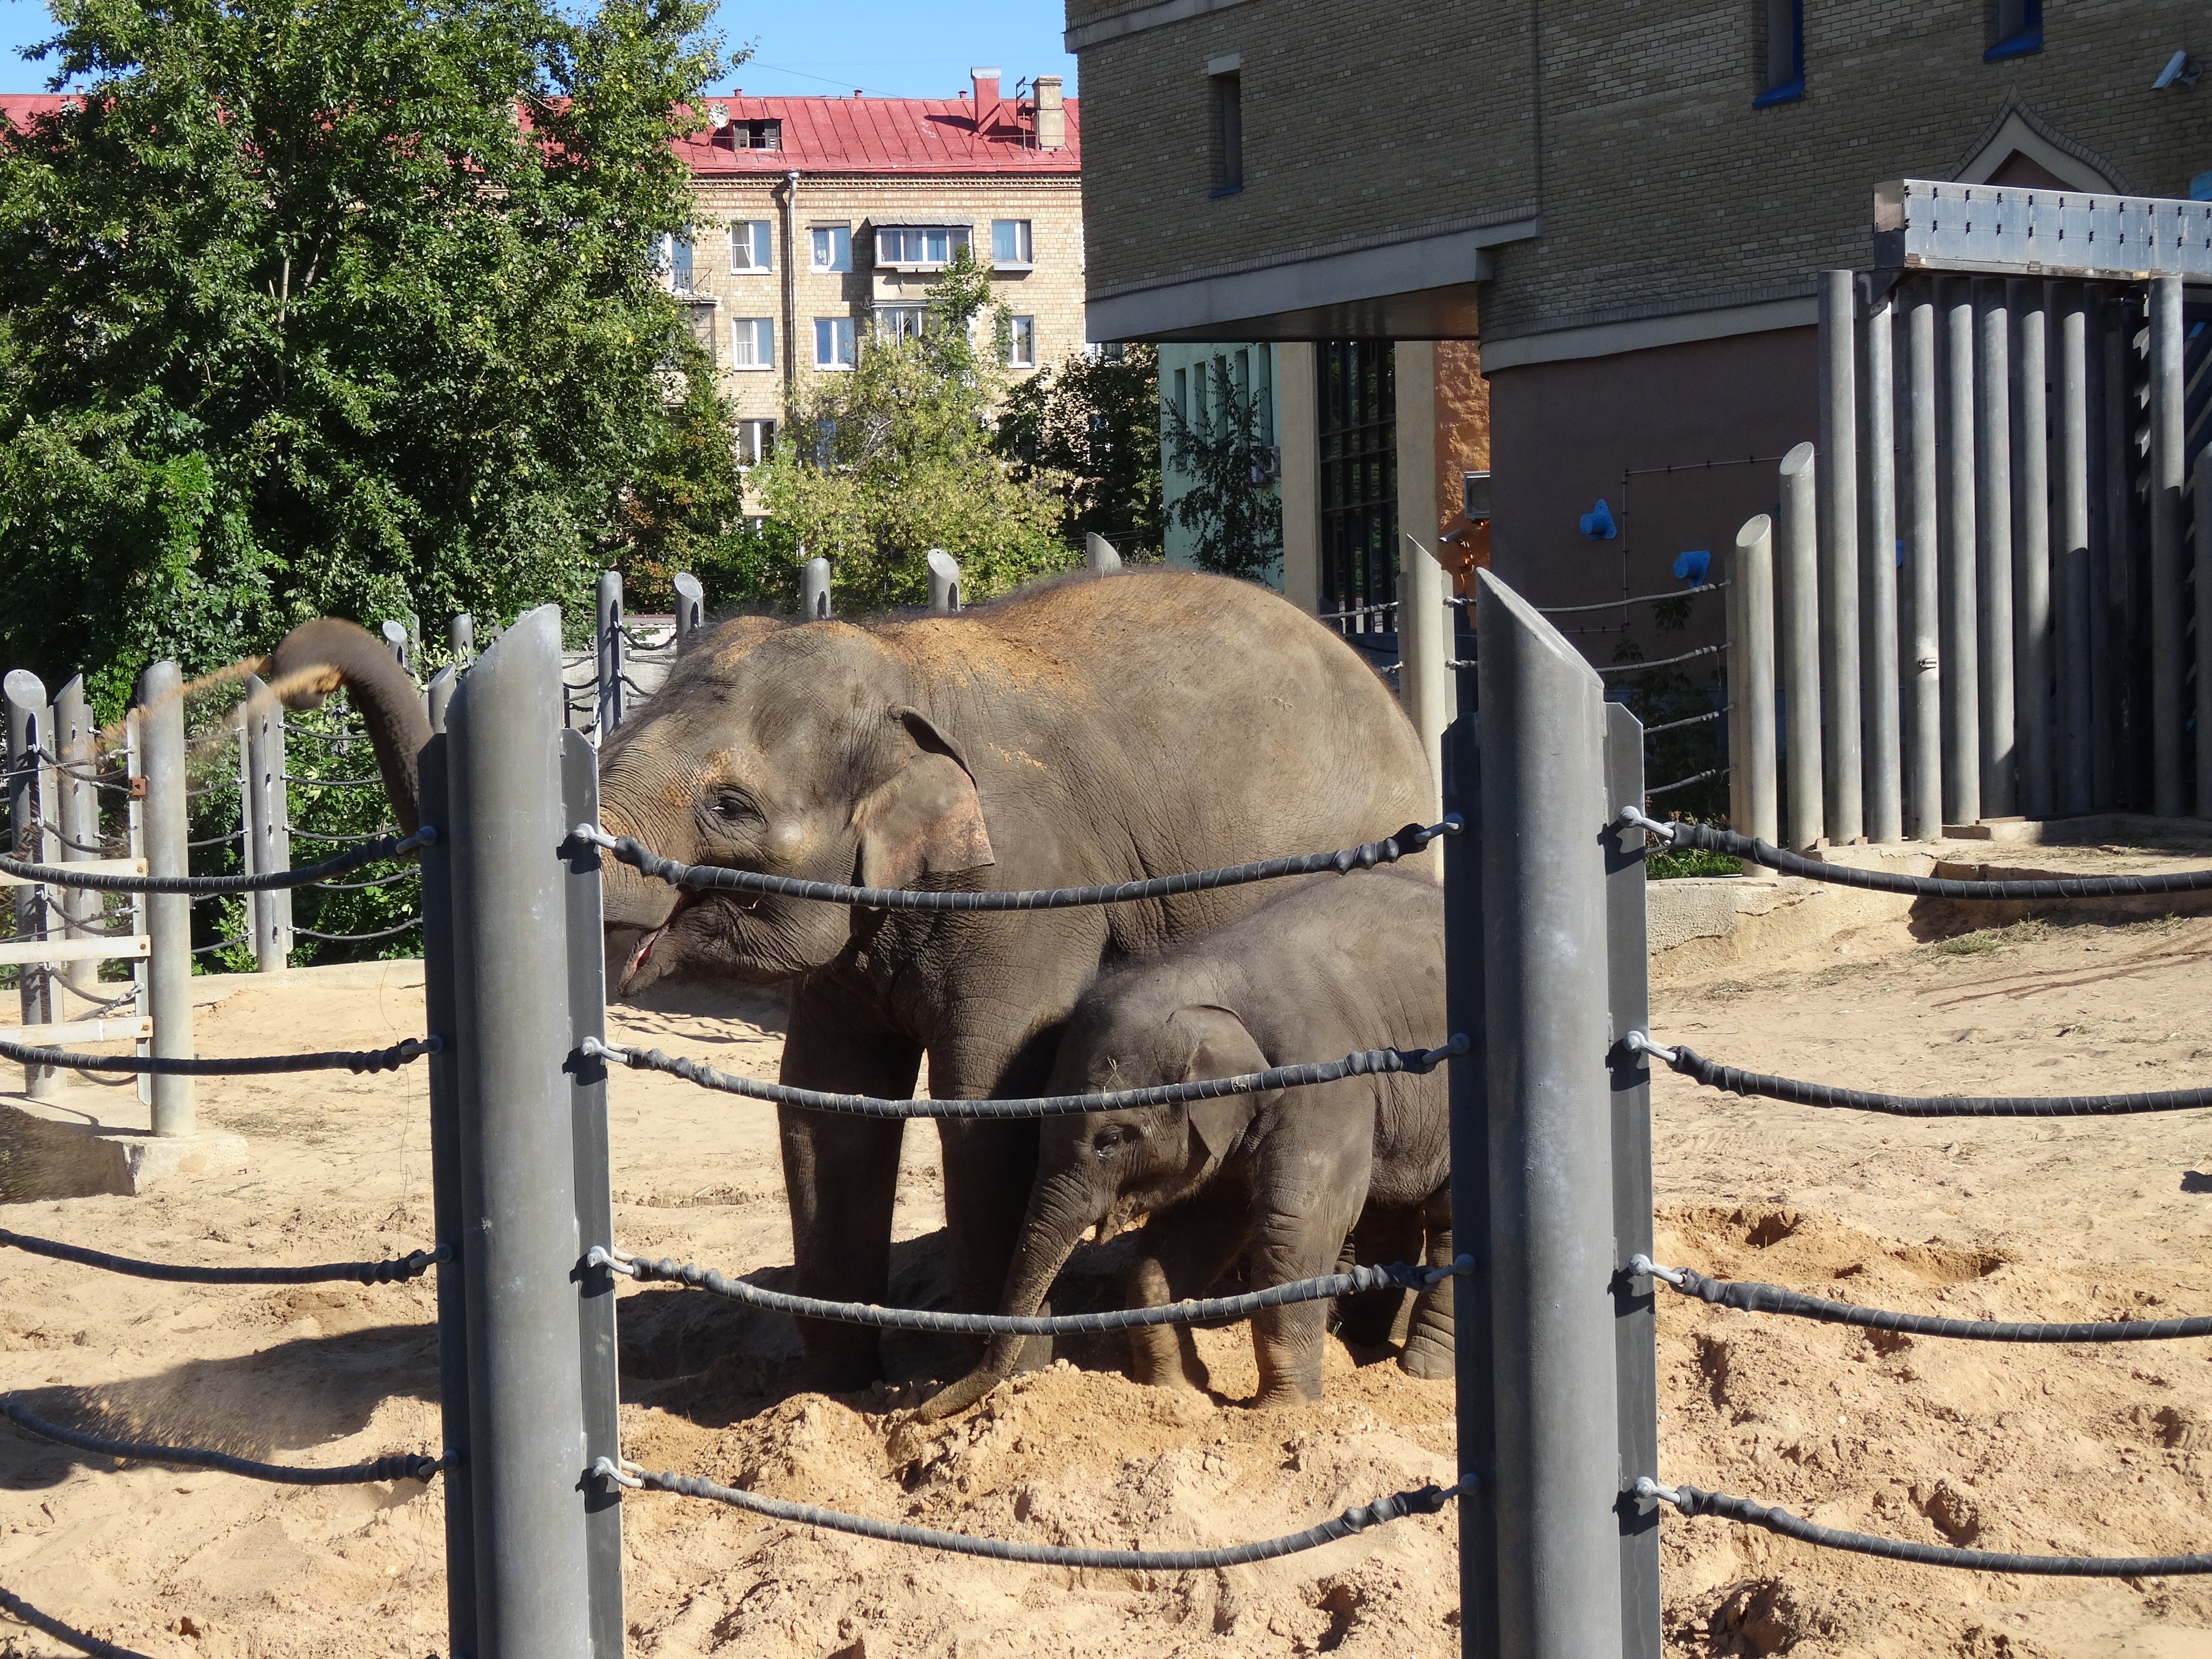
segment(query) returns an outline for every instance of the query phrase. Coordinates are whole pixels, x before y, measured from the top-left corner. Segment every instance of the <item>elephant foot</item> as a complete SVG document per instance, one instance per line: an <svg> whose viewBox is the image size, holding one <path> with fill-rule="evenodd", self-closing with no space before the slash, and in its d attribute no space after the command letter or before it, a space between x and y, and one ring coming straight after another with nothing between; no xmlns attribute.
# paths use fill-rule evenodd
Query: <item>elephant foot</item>
<svg viewBox="0 0 2212 1659"><path fill-rule="evenodd" d="M1255 1410L1273 1410L1303 1407L1320 1403L1323 1398L1323 1390L1317 1378L1310 1385L1300 1380L1284 1378L1266 1385L1253 1403Z"/></svg>
<svg viewBox="0 0 2212 1659"><path fill-rule="evenodd" d="M914 1411L910 1420L928 1423L939 1421L969 1407L983 1399L1004 1379L1003 1375L981 1366L940 1391Z"/></svg>
<svg viewBox="0 0 2212 1659"><path fill-rule="evenodd" d="M1455 1370L1455 1355L1449 1347L1423 1340L1416 1337L1407 1343L1397 1361L1400 1369L1410 1376L1430 1380L1448 1380L1454 1376Z"/></svg>
<svg viewBox="0 0 2212 1659"><path fill-rule="evenodd" d="M1155 1327L1132 1330L1132 1362L1128 1371L1133 1380L1143 1386L1204 1392L1210 1389L1210 1376L1187 1328Z"/></svg>

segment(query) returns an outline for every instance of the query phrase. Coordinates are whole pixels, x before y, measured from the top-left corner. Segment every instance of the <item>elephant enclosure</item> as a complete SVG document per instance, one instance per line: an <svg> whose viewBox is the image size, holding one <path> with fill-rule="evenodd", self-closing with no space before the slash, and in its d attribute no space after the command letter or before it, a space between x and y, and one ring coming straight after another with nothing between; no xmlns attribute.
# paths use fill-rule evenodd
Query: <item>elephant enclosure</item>
<svg viewBox="0 0 2212 1659"><path fill-rule="evenodd" d="M1154 1548L1268 1536L1453 1470L1452 1391L1331 1341L1326 1404L1261 1415L1236 1407L1256 1383L1243 1328L1199 1333L1218 1398L1139 1389L1115 1374L1119 1340L1101 1340L923 1436L900 1426L918 1382L963 1369L957 1346L894 1336L895 1385L838 1399L793 1392L797 1341L783 1322L700 1293L648 1285L623 1291L623 1437L634 1459L827 1506L1005 1536ZM1891 1339L1661 1297L1661 1476L1761 1498L1834 1526L1990 1548L2109 1554L2183 1552L2212 1546L2212 1341L2033 1348ZM1662 1071L1656 1080L1660 1258L1893 1309L2049 1321L2212 1312L2212 1127L2201 1113L2094 1121L1911 1122L1717 1097ZM1223 1575L1086 1574L977 1562L805 1530L659 1493L625 1499L631 1651L641 1656L1212 1656L1456 1654L1455 1561L1450 1516L1404 1521L1303 1556ZM153 1656L411 1656L443 1650L441 1496L436 1486L313 1491L83 1457L0 1427L0 1583L77 1626ZM2212 1075L2212 919L2118 927L2023 926L1933 946L1874 929L1770 964L1756 980L1656 986L1654 1029L1731 1064L1876 1088L2012 1092L2175 1088ZM346 1462L437 1445L432 1297L428 1287L172 1288L9 1255L0 1285L0 1385L43 1415L298 1462ZM2171 1659L2212 1652L2212 1583L2010 1579L1871 1562L1669 1513L1663 1521L1670 1654ZM420 1066L385 1076L204 1080L202 1119L248 1141L249 1171L174 1182L147 1198L42 1199L0 1206L0 1225L133 1255L219 1264L396 1255L431 1240L425 1073ZM618 1242L787 1285L790 1253L771 1109L623 1072L611 1085ZM200 1016L203 1054L383 1045L422 1030L420 989L258 988L250 982ZM772 1077L780 1045L771 1003L612 1010L610 1035ZM902 1180L893 1300L927 1305L946 1295L933 1133L914 1125ZM1085 1248L1056 1306L1098 1305L1113 1293L1114 1245ZM62 1654L52 1641L0 1619L0 1656ZM0 1176L35 1180L40 1148L18 1140Z"/></svg>

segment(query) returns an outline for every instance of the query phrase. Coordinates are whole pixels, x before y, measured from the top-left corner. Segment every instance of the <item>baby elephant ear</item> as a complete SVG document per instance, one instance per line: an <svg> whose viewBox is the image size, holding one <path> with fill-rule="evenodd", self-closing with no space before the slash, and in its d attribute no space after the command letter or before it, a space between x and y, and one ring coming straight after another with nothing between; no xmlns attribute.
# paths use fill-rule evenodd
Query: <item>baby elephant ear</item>
<svg viewBox="0 0 2212 1659"><path fill-rule="evenodd" d="M1170 1025L1189 1041L1190 1046L1182 1079L1186 1082L1243 1075L1267 1070L1269 1061L1240 1018L1231 1011L1214 1005L1189 1005L1170 1016ZM1215 1161L1224 1158L1267 1097L1248 1092L1189 1102L1187 1109L1190 1125Z"/></svg>
<svg viewBox="0 0 2212 1659"><path fill-rule="evenodd" d="M891 712L909 745L907 763L860 800L853 817L860 839L859 878L862 885L889 889L906 888L923 875L952 874L988 866L995 862L974 779L956 748L919 710L902 707Z"/></svg>

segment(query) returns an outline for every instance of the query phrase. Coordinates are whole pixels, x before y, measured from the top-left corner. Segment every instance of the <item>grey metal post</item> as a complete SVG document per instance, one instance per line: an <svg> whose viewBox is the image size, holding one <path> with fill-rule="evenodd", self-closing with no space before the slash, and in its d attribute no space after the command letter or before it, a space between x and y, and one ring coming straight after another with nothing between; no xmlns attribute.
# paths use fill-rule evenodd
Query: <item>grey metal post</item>
<svg viewBox="0 0 2212 1659"><path fill-rule="evenodd" d="M45 685L35 675L21 669L9 672L0 682L0 698L4 698L9 769L9 852L15 856L42 862L46 855L45 816L40 798L43 768L40 755L50 744ZM53 964L23 963L17 969L22 1024L29 1026L53 1023L58 999L53 987ZM38 884L25 884L12 887L16 937L23 940L42 940L51 934L47 889ZM59 1087L58 1073L52 1066L26 1066L24 1091L33 1098L49 1098Z"/></svg>
<svg viewBox="0 0 2212 1659"><path fill-rule="evenodd" d="M425 690L426 710L434 732L442 732L447 727L450 703L459 683L458 672L452 665L440 669L429 682Z"/></svg>
<svg viewBox="0 0 2212 1659"><path fill-rule="evenodd" d="M1820 633L1815 493L1815 453L1812 443L1793 447L1781 463L1776 575L1779 672L1783 695L1787 782L1787 845L1798 849L1817 846L1825 833L1820 666Z"/></svg>
<svg viewBox="0 0 2212 1659"><path fill-rule="evenodd" d="M411 675L414 668L411 637L406 623L398 620L387 619L380 623L380 633L397 663Z"/></svg>
<svg viewBox="0 0 2212 1659"><path fill-rule="evenodd" d="M2196 768L2195 811L2198 817L2212 818L2212 445L2198 453L2195 464L2193 520L2196 643L2195 761Z"/></svg>
<svg viewBox="0 0 2212 1659"><path fill-rule="evenodd" d="M67 864L100 859L98 787L88 780L94 768L95 733L81 674L73 676L55 696L53 742L64 766L55 769L60 836L57 836L59 861ZM100 895L82 889L64 890L60 899L70 938L94 937L104 907ZM91 999L100 995L98 962L67 963L63 971L64 983Z"/></svg>
<svg viewBox="0 0 2212 1659"><path fill-rule="evenodd" d="M2053 652L2048 453L2047 330L2044 282L2018 278L2008 283L2007 303L2017 334L2013 404L2014 428L2013 554L2014 684L2018 746L2018 810L2031 819L2049 818L2055 811L2052 703Z"/></svg>
<svg viewBox="0 0 2212 1659"><path fill-rule="evenodd" d="M617 729L624 720L624 672L626 653L623 622L623 578L618 571L603 571L598 580L596 596L597 697L596 724L602 739Z"/></svg>
<svg viewBox="0 0 2212 1659"><path fill-rule="evenodd" d="M680 650L692 633L704 625L704 596L702 585L696 576L689 573L678 573L673 579L675 599L675 642Z"/></svg>
<svg viewBox="0 0 2212 1659"><path fill-rule="evenodd" d="M264 873L289 870L289 829L284 809L285 746L281 708L258 676L246 681L245 749L250 781L248 830L252 849L247 868ZM291 943L289 891L271 891L255 895L255 951L258 971L282 971L287 965Z"/></svg>
<svg viewBox="0 0 2212 1659"><path fill-rule="evenodd" d="M1497 1513L1516 1518L1497 1532L1498 1651L1512 1659L1586 1659L1619 1648L1623 1620L1615 1335L1611 1082L1607 1069L1607 901L1602 833L1614 814L1605 796L1606 712L1601 683L1578 651L1487 569L1479 573L1482 875L1488 1113L1489 1236L1468 1242L1489 1282L1492 1316Z"/></svg>
<svg viewBox="0 0 2212 1659"><path fill-rule="evenodd" d="M1864 544L1862 553L1862 683L1864 726L1865 832L1872 842L1893 842L1903 838L1899 696L1895 405L1893 363L1895 307L1893 288L1875 296L1869 289L1863 324L1862 462Z"/></svg>
<svg viewBox="0 0 2212 1659"><path fill-rule="evenodd" d="M945 613L957 612L961 608L959 566L943 549L930 549L927 555L929 589L929 608L933 612Z"/></svg>
<svg viewBox="0 0 2212 1659"><path fill-rule="evenodd" d="M1863 836L1860 611L1854 273L1849 270L1822 271L1819 283L1820 417L1815 468L1820 585L1820 706L1825 714L1823 744L1826 833L1832 844L1850 844Z"/></svg>
<svg viewBox="0 0 2212 1659"><path fill-rule="evenodd" d="M2149 805L2152 789L2141 773L2149 744L2139 678L2146 623L2138 608L2138 577L2144 573L2145 550L2134 533L2130 459L2135 447L2134 399L2130 395L2135 319L2123 288L2101 289L2099 362L2101 524L2098 538L2106 580L2100 590L2109 641L2105 733L2110 741L2101 744L2100 802L2142 810Z"/></svg>
<svg viewBox="0 0 2212 1659"><path fill-rule="evenodd" d="M1122 560L1112 544L1095 532L1088 532L1085 538L1085 562L1087 568L1102 574L1118 574L1123 568Z"/></svg>
<svg viewBox="0 0 2212 1659"><path fill-rule="evenodd" d="M1907 456L1902 515L1905 558L1900 640L1906 686L1902 726L1907 775L1904 800L1905 835L1917 841L1940 837L1943 821L1942 673L1940 642L1940 530L1937 490L1936 307L1933 282L1925 278L1916 281L1906 311L1907 402Z"/></svg>
<svg viewBox="0 0 2212 1659"><path fill-rule="evenodd" d="M2186 478L2182 278L2177 275L2152 278L2149 287L2149 467L2152 786L2153 809L2159 816L2177 817L2186 810L2185 718L2185 565L2181 495Z"/></svg>
<svg viewBox="0 0 2212 1659"><path fill-rule="evenodd" d="M449 917L450 963L425 1006L451 1009L450 1048L466 1351L472 1584L477 1618L469 1659L614 1659L621 1651L618 1507L589 1469L596 1455L617 1455L610 1436L592 1430L612 1409L611 1288L605 1274L580 1266L591 1244L607 1244L605 1188L588 1193L582 1143L592 1128L604 1137L604 1066L574 1059L580 1019L594 1030L599 1006L580 1007L575 972L598 977L597 854L579 861L567 847L575 749L587 774L590 751L556 721L561 678L559 612L549 605L524 615L477 663L451 703L443 746L450 807L425 878ZM586 1407L586 1382L605 1390L604 1410ZM610 1607L607 1542L615 1548ZM579 939L580 910L595 924Z"/></svg>
<svg viewBox="0 0 2212 1659"><path fill-rule="evenodd" d="M2054 381L2057 398L2057 500L2052 581L2059 714L2056 793L2057 811L2063 816L2081 816L2092 811L2094 732L2092 667L2092 593L2089 535L2087 313L2081 284L2068 283L2060 289Z"/></svg>
<svg viewBox="0 0 2212 1659"><path fill-rule="evenodd" d="M2016 734L2014 690L2013 572L2010 420L2009 321L2002 281L1981 281L1974 284L1979 339L1977 370L1977 575L1979 617L1978 672L1980 725L1980 810L1987 817L2008 817L2018 811Z"/></svg>
<svg viewBox="0 0 2212 1659"><path fill-rule="evenodd" d="M1737 533L1730 569L1729 677L1732 823L1738 830L1775 843L1779 841L1777 767L1775 623L1772 519L1763 513L1748 520Z"/></svg>
<svg viewBox="0 0 2212 1659"><path fill-rule="evenodd" d="M144 854L150 876L185 876L188 870L187 763L181 673L174 660L161 660L143 670L137 684L143 763L146 782L143 820ZM194 1054L190 898L185 894L150 894L145 905L149 943L148 1002L153 1023L152 1054L163 1058L188 1058ZM195 1130L195 1082L191 1077L163 1075L152 1079L152 1128L156 1136L187 1136Z"/></svg>
<svg viewBox="0 0 2212 1659"><path fill-rule="evenodd" d="M801 619L811 621L829 618L832 614L830 588L830 565L828 557L817 556L806 562L801 568Z"/></svg>
<svg viewBox="0 0 2212 1659"><path fill-rule="evenodd" d="M450 617L448 626L448 643L455 665L465 665L471 661L476 654L473 621L471 613L463 612Z"/></svg>
<svg viewBox="0 0 2212 1659"><path fill-rule="evenodd" d="M1943 507L1940 595L1943 702L1942 817L1947 825L1972 824L1982 817L1978 623L1980 611L1976 570L1975 365L1975 318L1970 282L1956 280L1945 283L1944 311Z"/></svg>
<svg viewBox="0 0 2212 1659"><path fill-rule="evenodd" d="M135 863L146 860L146 814L143 726L143 711L133 704L125 712L125 768L131 793L126 798L125 834L128 855ZM134 984L134 1012L140 1018L150 1018L153 1007L149 959L140 956L130 963ZM151 938L148 894L134 892L130 898L133 935ZM153 1098L153 1078L140 1073L136 1079L136 1095L139 1103L150 1108ZM135 1049L141 1059L154 1052L150 1036L139 1039Z"/></svg>

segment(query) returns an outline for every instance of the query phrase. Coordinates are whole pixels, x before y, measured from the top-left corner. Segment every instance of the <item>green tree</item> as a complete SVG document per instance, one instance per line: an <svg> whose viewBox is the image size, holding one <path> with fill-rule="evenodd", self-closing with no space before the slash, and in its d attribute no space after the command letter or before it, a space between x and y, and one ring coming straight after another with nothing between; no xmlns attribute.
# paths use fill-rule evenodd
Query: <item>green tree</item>
<svg viewBox="0 0 2212 1659"><path fill-rule="evenodd" d="M1118 359L1073 353L1056 368L1044 368L1010 390L999 421L999 447L1024 465L1058 478L1068 511L1061 532L1072 540L1093 532L1106 538L1126 556L1158 557L1163 547L1158 347L1133 343Z"/></svg>
<svg viewBox="0 0 2212 1659"><path fill-rule="evenodd" d="M1249 579L1264 579L1282 552L1281 507L1275 452L1262 441L1261 393L1238 392L1224 359L1217 356L1196 372L1211 376L1212 395L1200 405L1209 412L1194 422L1171 402L1160 402L1164 446L1172 465L1191 480L1189 489L1176 498L1170 510L1175 522L1196 536L1192 557L1204 569Z"/></svg>
<svg viewBox="0 0 2212 1659"><path fill-rule="evenodd" d="M704 0L602 0L587 16L526 0L50 0L58 33L34 52L76 96L57 115L0 135L0 539L8 547L9 604L0 613L0 659L58 678L84 665L110 714L140 663L166 654L198 669L261 648L312 614L507 617L550 598L581 614L599 561L714 529L730 493L696 443L702 385L678 309L654 277L653 242L689 218L689 175L669 141L694 125L688 102L720 65ZM671 368L691 390L672 409Z"/></svg>
<svg viewBox="0 0 2212 1659"><path fill-rule="evenodd" d="M1004 391L1007 315L991 301L988 273L963 247L930 292L921 338L860 338L851 370L815 374L802 388L771 460L755 471L753 482L799 559L824 554L833 560L833 593L839 609L867 611L927 600L927 552L940 546L961 563L964 592L980 600L1075 562L1057 535L1066 509L1056 480L1014 465L992 445L995 413ZM993 349L978 350L976 333L986 332Z"/></svg>

